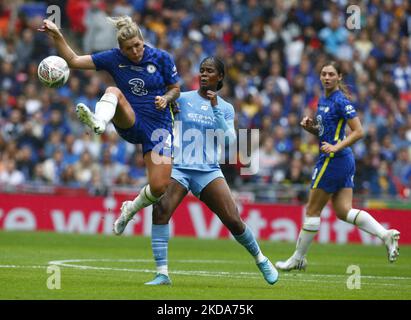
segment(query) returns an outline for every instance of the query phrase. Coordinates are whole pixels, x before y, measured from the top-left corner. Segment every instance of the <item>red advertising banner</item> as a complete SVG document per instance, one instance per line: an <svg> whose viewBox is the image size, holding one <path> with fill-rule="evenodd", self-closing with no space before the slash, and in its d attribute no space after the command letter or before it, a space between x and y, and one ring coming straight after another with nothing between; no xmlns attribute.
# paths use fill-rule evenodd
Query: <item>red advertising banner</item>
<svg viewBox="0 0 411 320"><path fill-rule="evenodd" d="M0 193L0 230L39 230L60 232L98 234L112 234L112 225L119 214L121 203L129 197L117 196L104 198L84 195L77 196L71 195L38 195L4 194ZM304 211L304 206L272 204L238 203L239 211L242 218L250 227L259 239L278 241L296 241L302 222ZM189 236L201 238L224 238L229 237L229 232L220 221L203 203L193 196L187 196L175 212L171 222L171 234L177 236ZM375 244L381 241L351 225L337 219L331 209L327 206L322 213L321 227L316 240L323 243L341 243L354 242L368 244ZM411 214L410 210L365 209L378 221L388 228L395 228L401 231L401 243L411 243ZM125 235L151 235L151 206L140 211L129 224L125 231Z"/></svg>

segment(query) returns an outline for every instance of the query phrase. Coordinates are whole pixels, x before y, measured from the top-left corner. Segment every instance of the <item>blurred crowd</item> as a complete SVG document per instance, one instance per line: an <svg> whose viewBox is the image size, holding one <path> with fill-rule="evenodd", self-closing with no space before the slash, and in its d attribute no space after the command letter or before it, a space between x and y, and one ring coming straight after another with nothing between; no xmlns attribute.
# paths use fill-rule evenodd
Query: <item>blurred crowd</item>
<svg viewBox="0 0 411 320"><path fill-rule="evenodd" d="M255 176L243 176L238 173L242 163L222 166L227 179L233 187L255 184L267 187L282 185L309 185L314 164L318 155L318 139L299 128L299 123L304 115L313 115L322 91L319 76L320 67L329 59L341 61L344 73L344 79L366 132L365 138L353 145L357 167L355 182L357 194L376 197L388 196L410 198L411 177L411 6L407 0L359 0L351 2L346 0L294 0L191 0L183 1L151 0L69 0L44 2L2 1L0 7L0 184L18 185L26 182L90 188L96 190L113 186L138 186L146 182L141 148L124 142L111 127L102 137L90 133L77 120L74 110L79 101L93 107L112 80L107 74L72 70L68 83L58 90L45 88L37 79L37 65L45 56L57 54L49 39L38 31L49 5L54 5L61 9L62 33L78 54L97 52L117 46L115 31L106 20L107 16L129 15L139 24L147 43L170 52L174 56L181 79L182 91L198 89L198 69L200 61L208 55L216 55L226 63L226 80L220 95L232 103L236 110L236 128L260 129L259 142L250 149L251 158L259 158L259 170ZM350 30L346 24L348 18L347 7L354 3L360 11L360 28Z"/></svg>

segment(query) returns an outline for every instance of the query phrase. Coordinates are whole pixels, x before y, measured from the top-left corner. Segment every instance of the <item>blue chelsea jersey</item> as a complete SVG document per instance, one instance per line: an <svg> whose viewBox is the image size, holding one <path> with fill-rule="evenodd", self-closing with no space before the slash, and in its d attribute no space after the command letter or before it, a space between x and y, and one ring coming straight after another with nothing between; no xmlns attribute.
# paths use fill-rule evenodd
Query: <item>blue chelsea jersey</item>
<svg viewBox="0 0 411 320"><path fill-rule="evenodd" d="M173 167L181 169L187 169L203 171L211 171L219 168L220 150L221 146L217 145L212 137L213 133L219 130L210 100L204 98L199 95L197 91L190 91L188 92L183 92L177 100L179 106L180 112L176 114L174 128L174 160ZM220 97L217 97L218 106L214 107L220 109L228 126L234 128L234 109L232 105Z"/></svg>
<svg viewBox="0 0 411 320"><path fill-rule="evenodd" d="M104 70L110 73L118 87L124 95L134 110L137 116L145 116L163 122L169 122L172 120L170 109L158 110L155 107L154 100L157 95L161 96L165 94L167 90L167 85L174 84L179 81L178 73L175 64L171 55L162 50L144 45L145 48L142 60L137 64L131 61L117 48L93 54L91 56L97 70Z"/></svg>
<svg viewBox="0 0 411 320"><path fill-rule="evenodd" d="M345 137L345 127L348 119L352 119L357 116L355 108L340 90L337 90L328 97L322 96L319 101L316 116L316 120L319 126L319 146L322 147L322 142L326 142L330 144L335 145L338 141L342 141ZM347 147L334 154L330 154L331 157L337 157L352 154L351 148ZM320 156L325 157L330 156L321 152Z"/></svg>

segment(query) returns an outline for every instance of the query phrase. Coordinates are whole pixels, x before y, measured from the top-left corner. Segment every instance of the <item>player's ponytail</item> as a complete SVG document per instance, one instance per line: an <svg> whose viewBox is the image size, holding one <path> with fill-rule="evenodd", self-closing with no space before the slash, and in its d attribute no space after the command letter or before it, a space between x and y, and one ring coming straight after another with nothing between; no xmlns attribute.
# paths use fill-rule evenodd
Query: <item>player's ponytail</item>
<svg viewBox="0 0 411 320"><path fill-rule="evenodd" d="M352 98L351 94L346 84L342 81L342 80L338 82L339 89L340 89L347 98L347 99L351 100Z"/></svg>
<svg viewBox="0 0 411 320"><path fill-rule="evenodd" d="M117 31L117 39L120 46L121 46L121 42L124 41L131 39L137 36L140 40L144 40L142 33L140 29L136 23L132 21L131 17L127 16L123 16L119 17L108 17L108 20L116 27Z"/></svg>
<svg viewBox="0 0 411 320"><path fill-rule="evenodd" d="M321 71L324 67L329 66L335 67L334 68L339 76L343 76L343 74L341 66L338 62L334 61L331 61L326 63L321 67ZM351 94L347 86L342 79L339 81L338 82L338 86L339 88L348 99L351 100Z"/></svg>

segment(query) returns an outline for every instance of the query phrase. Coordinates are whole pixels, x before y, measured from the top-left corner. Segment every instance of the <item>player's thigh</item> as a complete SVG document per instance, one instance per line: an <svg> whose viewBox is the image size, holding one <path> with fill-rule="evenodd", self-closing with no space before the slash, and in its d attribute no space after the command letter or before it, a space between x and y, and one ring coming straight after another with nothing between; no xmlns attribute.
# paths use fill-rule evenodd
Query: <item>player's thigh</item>
<svg viewBox="0 0 411 320"><path fill-rule="evenodd" d="M188 192L186 188L177 181L171 178L170 183L167 188L164 194L158 202L153 205L153 209L152 218L153 224L167 224L176 209Z"/></svg>
<svg viewBox="0 0 411 320"><path fill-rule="evenodd" d="M217 215L226 227L234 234L241 234L244 230L244 225L239 215L237 207L230 190L224 178L219 177L210 182L202 191L200 195L200 200L204 202L208 207L212 211Z"/></svg>
<svg viewBox="0 0 411 320"><path fill-rule="evenodd" d="M332 202L334 210L336 213L337 217L343 220L347 220L346 219L347 214L352 207L353 192L353 188L343 188L334 193L332 197Z"/></svg>
<svg viewBox="0 0 411 320"><path fill-rule="evenodd" d="M310 191L308 203L306 207L306 216L315 217L320 216L323 209L329 200L331 196L331 194L324 191L325 190L319 189L311 189Z"/></svg>
<svg viewBox="0 0 411 320"><path fill-rule="evenodd" d="M153 151L150 151L144 154L144 159L147 170L148 183L149 183L151 191L155 196L159 197L165 192L167 187L170 182L171 171L172 169L171 158L166 156L162 156Z"/></svg>
<svg viewBox="0 0 411 320"><path fill-rule="evenodd" d="M118 99L118 104L114 116L112 120L114 124L118 127L122 129L126 129L131 128L134 124L136 120L135 114L130 104L124 95L119 88L115 87L108 87L104 93L111 93L115 95Z"/></svg>

